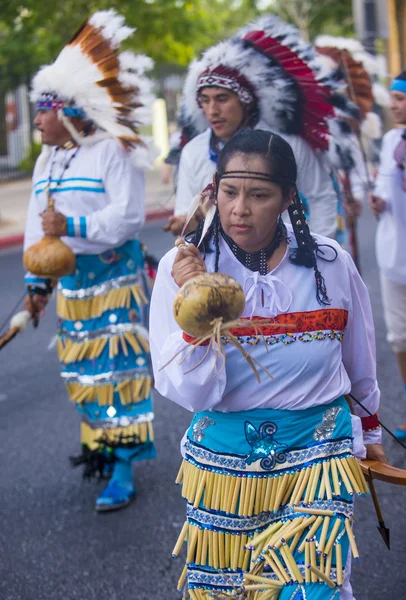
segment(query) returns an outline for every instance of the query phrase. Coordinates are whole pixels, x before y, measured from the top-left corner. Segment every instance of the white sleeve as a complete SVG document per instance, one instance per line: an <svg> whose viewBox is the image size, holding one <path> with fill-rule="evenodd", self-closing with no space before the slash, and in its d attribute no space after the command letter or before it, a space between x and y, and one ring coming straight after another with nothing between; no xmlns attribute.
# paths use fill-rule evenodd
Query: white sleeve
<svg viewBox="0 0 406 600"><path fill-rule="evenodd" d="M351 191L354 198L363 203L364 203L368 193L368 177L366 161L358 141L354 135L354 141L352 149L352 155L354 162L354 167L351 169L350 174Z"/></svg>
<svg viewBox="0 0 406 600"><path fill-rule="evenodd" d="M348 323L345 330L342 349L343 363L352 385L351 394L358 400L373 414L377 413L380 401L380 392L376 377L376 361L375 332L369 295L367 289L358 272L350 256L345 252L349 274L349 282L350 302ZM364 443L381 443L381 428L372 423L371 431L366 431L365 424L369 414L353 401L353 408L356 415L360 417L363 422L363 433Z"/></svg>
<svg viewBox="0 0 406 600"><path fill-rule="evenodd" d="M128 240L136 238L142 228L145 218L144 202L145 198L145 176L144 172L134 167L129 158L121 148L117 147L107 156L102 175L103 182L109 201L107 206L84 217L67 217L67 227L68 235L85 237L92 242L104 243L108 242L115 247L120 246Z"/></svg>
<svg viewBox="0 0 406 600"><path fill-rule="evenodd" d="M195 176L190 159L190 154L186 146L182 151L179 166L177 177L177 183L175 207L174 212L175 216L183 215L187 214L192 203L194 197L200 190L195 191L196 185L194 185Z"/></svg>
<svg viewBox="0 0 406 600"><path fill-rule="evenodd" d="M308 200L310 214L309 217L309 224L310 230L314 233L326 236L326 237L335 238L337 226L337 197L334 189L332 180L328 171L307 142L298 136L292 136L288 140L292 147L296 159L298 171L297 184L298 190Z"/></svg>
<svg viewBox="0 0 406 600"><path fill-rule="evenodd" d="M219 363L212 350L197 368L187 372L201 361L207 351L207 347L198 347L179 365L179 361L183 359L193 347L183 340L183 333L176 322L173 315L173 301L179 289L171 275L172 262L176 251L171 251L160 262L152 294L150 310L150 343L152 364L154 373L155 387L160 394L187 409L194 412L211 409L221 401L226 384L226 373L224 368L218 375ZM180 355L165 366L180 349L184 349Z"/></svg>
<svg viewBox="0 0 406 600"><path fill-rule="evenodd" d="M44 235L40 214L47 209L46 202L44 200L44 194L35 195L34 184L32 191L28 207L24 237L24 251L41 240ZM44 287L49 280L47 278L36 276L29 272L26 272L25 277L25 283L28 284L40 287ZM34 170L33 183L36 181L36 175Z"/></svg>
<svg viewBox="0 0 406 600"><path fill-rule="evenodd" d="M33 187L28 207L24 237L24 251L29 247L39 241L44 235L40 213L46 210L46 203L42 206L37 198L44 198L44 194L36 195Z"/></svg>
<svg viewBox="0 0 406 600"><path fill-rule="evenodd" d="M382 146L380 154L380 163L376 179L375 178L374 195L379 197L386 201L390 200L389 195L390 185L389 185L391 173L388 170L388 166L392 157L390 153L390 146L388 143L387 133L383 138Z"/></svg>

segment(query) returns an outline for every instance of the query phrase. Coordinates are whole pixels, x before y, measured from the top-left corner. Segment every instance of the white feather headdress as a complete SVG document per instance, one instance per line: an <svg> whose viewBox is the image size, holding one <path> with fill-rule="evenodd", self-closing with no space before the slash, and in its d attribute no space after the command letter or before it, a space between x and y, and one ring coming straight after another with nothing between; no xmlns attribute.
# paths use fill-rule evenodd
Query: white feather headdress
<svg viewBox="0 0 406 600"><path fill-rule="evenodd" d="M135 164L140 167L149 166L153 157L149 144L139 133L139 126L150 123L151 119L151 106L153 99L151 80L144 73L153 67L153 62L149 57L128 51L119 53L119 45L135 31L125 25L124 18L113 10L96 12L77 32L71 41L61 52L53 64L42 67L33 79L32 86L31 99L40 108L56 109L60 118L78 143L94 143L100 139L100 135L94 135L87 138L80 137L70 121L69 116L79 116L93 122L96 128L102 131L102 136L116 138L121 144L132 152Z"/></svg>
<svg viewBox="0 0 406 600"><path fill-rule="evenodd" d="M357 116L357 108L341 94L336 91L345 84L339 79L337 65L331 63L329 67L320 59L312 46L301 39L298 30L293 26L284 23L274 16L266 16L241 29L232 39L224 41L209 49L198 59L191 64L185 82L181 113L182 125L194 134L199 133L208 127L208 123L199 105L198 90L208 85L222 86L222 78L226 88L228 77L238 83L236 88L229 87L238 93L243 104L247 95L241 96L240 89L254 97L254 104L261 120L265 121L268 127L279 132L300 135L315 149L327 150L331 135L330 120L334 120L340 113L346 116Z"/></svg>

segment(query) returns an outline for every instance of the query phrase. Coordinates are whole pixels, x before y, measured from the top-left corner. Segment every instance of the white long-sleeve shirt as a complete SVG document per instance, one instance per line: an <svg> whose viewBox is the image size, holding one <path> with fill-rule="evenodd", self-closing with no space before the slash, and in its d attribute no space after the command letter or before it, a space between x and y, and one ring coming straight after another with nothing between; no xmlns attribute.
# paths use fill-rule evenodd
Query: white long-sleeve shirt
<svg viewBox="0 0 406 600"><path fill-rule="evenodd" d="M376 237L376 254L379 267L387 278L401 284L406 285L406 192L402 186L402 178L404 174L398 166L394 156L395 151L401 140L403 129L392 129L384 135L380 158L380 165L375 184L374 194L380 197L386 201L386 210L380 215Z"/></svg>
<svg viewBox="0 0 406 600"><path fill-rule="evenodd" d="M329 237L335 237L336 230L337 204L337 198L328 169L323 165L323 161L300 136L284 134L277 132L291 145L297 164L298 171L297 184L299 191L305 196L310 208L309 222L312 232ZM216 169L216 163L210 159L209 147L211 134L211 130L209 127L206 131L192 139L184 148L181 155L178 174L175 210L175 215L182 215L187 214L193 198L209 184ZM268 126L261 120L255 129L269 130Z"/></svg>
<svg viewBox="0 0 406 600"><path fill-rule="evenodd" d="M33 180L33 189L29 205L25 234L24 249L39 241L44 235L39 214L47 208L47 184L52 169L51 194L55 201L55 210L68 217L68 236L61 238L76 254L97 254L121 245L128 240L137 238L144 222L145 177L143 172L132 165L124 150L113 140L102 140L93 145L67 150L54 150L44 166L38 163L34 171ZM60 184L57 183L65 164L75 154L68 167L64 172Z"/></svg>
<svg viewBox="0 0 406 600"><path fill-rule="evenodd" d="M156 388L161 394L190 411L211 410L229 412L263 408L298 410L329 403L344 394L352 393L374 414L378 408L380 394L376 379L374 328L368 293L349 255L331 240L316 235L317 242L332 244L339 254L334 262L319 260L319 267L325 279L332 306L324 307L319 305L316 298L315 277L312 269L293 265L289 260L289 252L297 246L292 232L289 228L289 246L280 264L264 277L246 268L236 259L227 245L221 239L219 271L232 276L242 285L246 298L246 304L242 317L276 318L280 324L293 323L293 328L279 330L271 329L266 335L268 344L261 339L253 346L248 343L254 339L244 334L240 338L247 350L275 377L273 381L263 372L259 385L247 362L233 345L225 344L226 366L218 375L219 362L211 350L200 366L188 373L202 359L207 348L197 347L181 365L177 358L161 369L181 348L190 348L173 316L173 301L179 289L171 276L171 270L177 249L170 250L160 262L152 296L150 323L150 341ZM380 442L380 429L364 433L364 443ZM207 254L205 260L207 271L214 272L214 252ZM365 418L366 412L354 405L355 414Z"/></svg>

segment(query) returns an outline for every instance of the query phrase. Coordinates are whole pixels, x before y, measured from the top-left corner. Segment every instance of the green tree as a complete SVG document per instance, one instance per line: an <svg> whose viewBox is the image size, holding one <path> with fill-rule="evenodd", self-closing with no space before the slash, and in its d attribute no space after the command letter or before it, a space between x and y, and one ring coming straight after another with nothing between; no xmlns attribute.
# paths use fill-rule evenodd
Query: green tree
<svg viewBox="0 0 406 600"><path fill-rule="evenodd" d="M40 65L53 61L60 50L69 40L75 30L93 11L114 8L126 17L127 24L138 29L127 45L131 48L148 54L159 64L185 66L204 48L233 33L236 28L247 22L257 14L254 0L179 0L65 0L61 2L53 0L0 0L0 76L3 88L10 88L23 81L29 80Z"/></svg>
<svg viewBox="0 0 406 600"><path fill-rule="evenodd" d="M290 22L297 26L306 40L312 41L320 34L340 35L349 36L354 35L352 11L352 0L270 0L261 2L262 7L278 14L282 19Z"/></svg>

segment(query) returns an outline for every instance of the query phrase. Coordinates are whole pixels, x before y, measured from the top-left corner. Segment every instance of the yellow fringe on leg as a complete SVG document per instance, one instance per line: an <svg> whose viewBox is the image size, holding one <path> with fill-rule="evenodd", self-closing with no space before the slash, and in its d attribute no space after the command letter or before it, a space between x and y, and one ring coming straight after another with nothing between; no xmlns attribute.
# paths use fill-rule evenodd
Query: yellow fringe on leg
<svg viewBox="0 0 406 600"><path fill-rule="evenodd" d="M59 359L64 363L67 364L87 359L95 359L100 356L107 344L109 348L109 359L113 359L122 351L128 357L128 345L132 348L136 356L149 352L149 342L142 336L130 331L123 334L96 338L90 341L74 342L65 338L64 339L58 338L57 345Z"/></svg>
<svg viewBox="0 0 406 600"><path fill-rule="evenodd" d="M77 383L66 384L67 391L71 400L78 404L90 402L97 402L101 406L106 406L113 405L114 401L114 393L117 392L123 405L127 405L143 401L150 396L151 388L151 376L125 380L117 384L108 384L104 385L88 386Z"/></svg>
<svg viewBox="0 0 406 600"><path fill-rule="evenodd" d="M130 308L133 297L139 306L146 305L148 301L141 286L135 285L110 290L106 294L82 299L66 298L60 292L57 297L57 313L60 318L74 321L79 320L84 320L99 317L106 311L121 308Z"/></svg>
<svg viewBox="0 0 406 600"><path fill-rule="evenodd" d="M141 444L147 441L153 441L150 434L152 430L152 423L145 423L129 425L129 426L106 429L100 428L94 429L85 422L81 422L81 443L89 447L90 450L94 450L98 448L101 439L113 443L120 442L124 444L126 443L126 438L130 439L136 436L139 440Z"/></svg>

